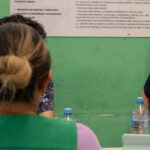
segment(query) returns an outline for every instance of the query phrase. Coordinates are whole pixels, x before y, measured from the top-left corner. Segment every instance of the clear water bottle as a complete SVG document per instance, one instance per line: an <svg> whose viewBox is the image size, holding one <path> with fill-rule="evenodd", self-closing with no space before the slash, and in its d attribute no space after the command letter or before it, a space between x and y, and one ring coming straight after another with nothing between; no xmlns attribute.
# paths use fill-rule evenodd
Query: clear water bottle
<svg viewBox="0 0 150 150"><path fill-rule="evenodd" d="M148 109L144 104L144 98L142 97L138 97L137 99L137 103L132 112L132 113L130 117L130 133L133 134L148 134L150 133L149 118L149 113Z"/></svg>
<svg viewBox="0 0 150 150"><path fill-rule="evenodd" d="M77 121L72 115L72 108L64 108L64 115L62 119L70 121L74 121L77 122Z"/></svg>

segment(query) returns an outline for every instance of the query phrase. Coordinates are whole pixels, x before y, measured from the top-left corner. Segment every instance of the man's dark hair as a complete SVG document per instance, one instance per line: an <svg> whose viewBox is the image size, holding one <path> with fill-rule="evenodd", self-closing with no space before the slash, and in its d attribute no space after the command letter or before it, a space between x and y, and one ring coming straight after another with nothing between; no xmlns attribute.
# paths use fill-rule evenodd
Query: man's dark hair
<svg viewBox="0 0 150 150"><path fill-rule="evenodd" d="M12 23L20 23L28 25L38 31L41 36L45 39L46 37L46 33L43 26L39 23L38 22L27 17L25 17L19 14L14 14L9 16L8 16L0 19L0 25L11 22Z"/></svg>

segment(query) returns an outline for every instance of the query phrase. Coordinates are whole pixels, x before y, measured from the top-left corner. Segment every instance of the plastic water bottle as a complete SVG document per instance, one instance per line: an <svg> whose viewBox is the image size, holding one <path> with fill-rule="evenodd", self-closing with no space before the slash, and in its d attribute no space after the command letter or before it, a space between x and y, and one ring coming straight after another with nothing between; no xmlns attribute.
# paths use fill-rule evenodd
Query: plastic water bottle
<svg viewBox="0 0 150 150"><path fill-rule="evenodd" d="M77 122L77 121L72 115L72 108L64 108L64 115L62 119L70 121L74 121Z"/></svg>
<svg viewBox="0 0 150 150"><path fill-rule="evenodd" d="M130 117L130 133L133 134L148 134L150 133L149 118L148 112L149 112L147 107L144 104L144 98L142 97L137 97L137 103L135 107L132 112L131 116Z"/></svg>

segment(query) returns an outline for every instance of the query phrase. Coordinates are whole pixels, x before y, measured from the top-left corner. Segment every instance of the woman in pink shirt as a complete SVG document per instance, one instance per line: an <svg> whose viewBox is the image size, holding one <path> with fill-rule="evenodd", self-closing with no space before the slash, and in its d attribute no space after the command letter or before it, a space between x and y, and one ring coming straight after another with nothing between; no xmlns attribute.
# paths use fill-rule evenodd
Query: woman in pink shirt
<svg viewBox="0 0 150 150"><path fill-rule="evenodd" d="M37 145L46 142L42 139L46 139L47 143L43 144L43 148L52 149L62 150L61 144L64 144L63 140L66 142L64 146L70 150L77 147L77 150L101 150L101 147L98 141L96 136L91 129L84 125L79 123L68 122L64 120L47 118L38 116L38 109L41 97L46 89L48 84L52 77L50 69L51 63L50 55L45 43L43 39L37 31L27 25L15 23L6 23L0 26L0 114L1 120L0 129L4 129L12 119L14 127L11 132L11 124L9 129L3 132L4 135L7 135L5 139L9 138L9 142L5 141L2 144L0 141L0 147L14 149L14 145L13 145L16 140L15 137L19 140L17 148L21 148L28 149L29 147L33 149L38 148ZM9 133L14 132L15 129L17 134L24 133L20 138L14 134L9 135ZM33 139L33 141L28 140L32 134L32 133L36 133L36 135ZM34 119L36 123L37 122L43 126L38 127L38 124L34 124ZM20 128L14 128L19 124L17 123L21 123ZM66 132L70 129L72 134ZM25 145L19 145L22 141ZM41 137L42 132L46 134ZM56 126L60 132L56 131ZM42 141L38 141L40 137ZM60 143L55 139L59 139ZM48 132L53 131L50 133ZM67 134L60 134L65 133Z"/></svg>

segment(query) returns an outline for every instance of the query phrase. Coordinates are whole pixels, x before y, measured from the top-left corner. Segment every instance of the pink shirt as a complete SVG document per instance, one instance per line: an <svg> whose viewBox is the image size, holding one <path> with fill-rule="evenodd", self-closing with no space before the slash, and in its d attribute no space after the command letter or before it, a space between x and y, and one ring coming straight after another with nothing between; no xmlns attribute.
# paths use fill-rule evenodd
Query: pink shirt
<svg viewBox="0 0 150 150"><path fill-rule="evenodd" d="M100 145L96 136L91 129L84 125L79 123L76 124L77 128L77 140L78 144L77 146L77 150L102 150L101 146Z"/></svg>

